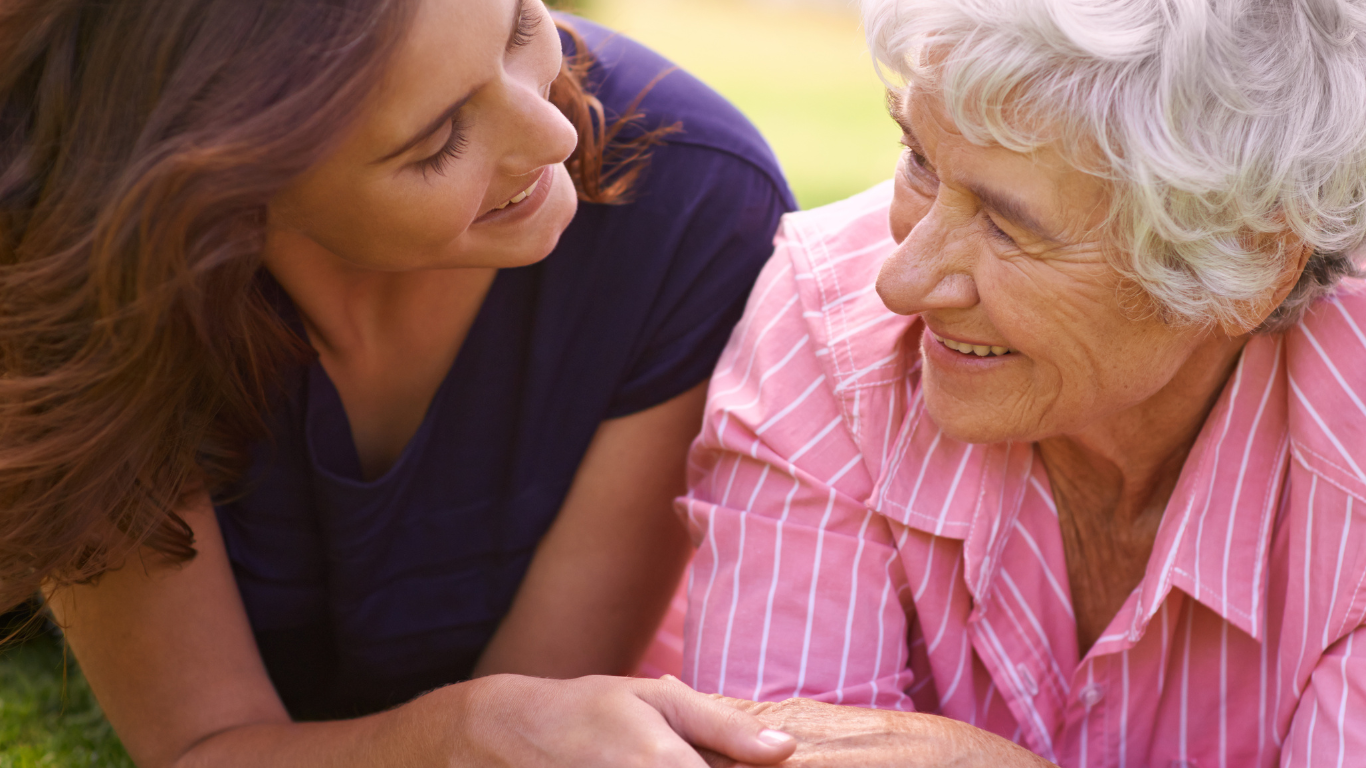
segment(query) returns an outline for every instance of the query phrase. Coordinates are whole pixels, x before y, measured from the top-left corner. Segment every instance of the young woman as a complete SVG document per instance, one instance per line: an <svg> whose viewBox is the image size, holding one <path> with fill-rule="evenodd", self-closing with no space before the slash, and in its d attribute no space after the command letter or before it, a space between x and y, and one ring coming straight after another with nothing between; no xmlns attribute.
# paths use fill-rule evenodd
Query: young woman
<svg viewBox="0 0 1366 768"><path fill-rule="evenodd" d="M764 143L732 107L646 50L578 20L560 31L538 0L5 0L0 18L0 603L15 604L40 586L112 722L139 766L704 765L693 744L757 764L784 759L792 740L676 682L577 676L631 671L648 643L690 550L671 510L708 377L791 198Z"/></svg>

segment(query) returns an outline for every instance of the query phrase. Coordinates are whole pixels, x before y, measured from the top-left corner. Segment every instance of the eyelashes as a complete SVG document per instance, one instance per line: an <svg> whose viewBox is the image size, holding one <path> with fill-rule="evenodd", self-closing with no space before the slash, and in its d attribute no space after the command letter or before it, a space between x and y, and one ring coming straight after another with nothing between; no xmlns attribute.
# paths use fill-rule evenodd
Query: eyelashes
<svg viewBox="0 0 1366 768"><path fill-rule="evenodd" d="M508 49L513 50L519 49L528 45L533 41L544 19L544 15L538 11L535 3L527 2L523 6L515 31L509 42Z"/></svg>
<svg viewBox="0 0 1366 768"><path fill-rule="evenodd" d="M444 146L435 154L421 162L421 167L424 177L428 171L443 175L449 163L459 158L468 145L468 139L461 118L458 116L452 120L450 136Z"/></svg>
<svg viewBox="0 0 1366 768"><path fill-rule="evenodd" d="M983 216L985 220L986 228L988 235L1006 245L1012 246L1016 245L1014 239L997 225L994 219L989 215L984 212Z"/></svg>
<svg viewBox="0 0 1366 768"><path fill-rule="evenodd" d="M450 135L444 146L432 156L419 162L424 178L428 172L443 174L451 163L459 158L468 146L467 127L458 114L452 121ZM540 13L536 4L527 1L523 6L515 31L508 44L508 52L524 48L535 40L544 20L544 14Z"/></svg>

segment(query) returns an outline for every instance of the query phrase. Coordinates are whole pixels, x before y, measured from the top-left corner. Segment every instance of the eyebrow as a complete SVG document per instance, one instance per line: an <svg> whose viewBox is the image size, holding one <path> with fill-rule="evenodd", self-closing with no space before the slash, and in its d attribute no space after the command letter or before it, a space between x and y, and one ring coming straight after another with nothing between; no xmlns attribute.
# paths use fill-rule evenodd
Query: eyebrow
<svg viewBox="0 0 1366 768"><path fill-rule="evenodd" d="M1048 240L1061 242L1052 229L1041 222L1023 201L1004 193L976 185L968 185L968 189L987 207L1014 223Z"/></svg>
<svg viewBox="0 0 1366 768"><path fill-rule="evenodd" d="M1050 240L1059 241L1052 229L1041 222L1023 201L1008 194L977 185L968 184L968 190L986 206L1014 223ZM903 104L899 94L889 89L887 93L887 109L893 120L900 126L904 133L918 144L919 142L902 108Z"/></svg>
<svg viewBox="0 0 1366 768"><path fill-rule="evenodd" d="M442 113L431 121L398 149L376 160L375 164L384 163L404 154L425 141L444 126L452 121L474 95L473 90L451 105ZM511 29L504 50L511 48L518 31L525 6L526 0L518 0L514 8L515 13L513 17Z"/></svg>
<svg viewBox="0 0 1366 768"><path fill-rule="evenodd" d="M900 94L889 88L886 91L885 101L887 110L892 119L901 127L904 133L914 136L914 134L910 127L909 122L906 118L902 109L902 100Z"/></svg>

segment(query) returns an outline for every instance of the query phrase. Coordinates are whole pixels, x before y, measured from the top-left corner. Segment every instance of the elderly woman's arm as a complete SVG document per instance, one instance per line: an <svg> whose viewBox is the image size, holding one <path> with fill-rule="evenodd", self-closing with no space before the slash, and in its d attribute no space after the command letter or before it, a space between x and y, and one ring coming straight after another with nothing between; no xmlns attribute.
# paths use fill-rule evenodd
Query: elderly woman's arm
<svg viewBox="0 0 1366 768"><path fill-rule="evenodd" d="M1005 739L957 720L931 715L834 705L803 699L794 699L777 703L759 703L721 699L756 716L770 728L781 728L799 738L799 746L795 754L783 763L784 768L900 768L906 766L980 766L984 768L1046 768L1054 764ZM711 768L738 768L741 764L713 753L706 755Z"/></svg>

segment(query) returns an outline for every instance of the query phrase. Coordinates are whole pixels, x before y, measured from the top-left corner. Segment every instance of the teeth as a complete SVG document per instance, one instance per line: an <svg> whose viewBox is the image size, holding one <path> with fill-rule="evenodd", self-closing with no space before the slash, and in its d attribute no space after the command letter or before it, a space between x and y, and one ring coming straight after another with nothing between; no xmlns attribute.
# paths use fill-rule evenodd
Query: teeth
<svg viewBox="0 0 1366 768"><path fill-rule="evenodd" d="M519 203L523 201L533 193L537 185L533 183L530 187L514 196L508 201L496 207L495 210L501 210L511 205Z"/></svg>
<svg viewBox="0 0 1366 768"><path fill-rule="evenodd" d="M971 354L980 357L1008 355L1012 350L1006 346L973 345L954 341L935 335L936 340L953 350L965 354Z"/></svg>

